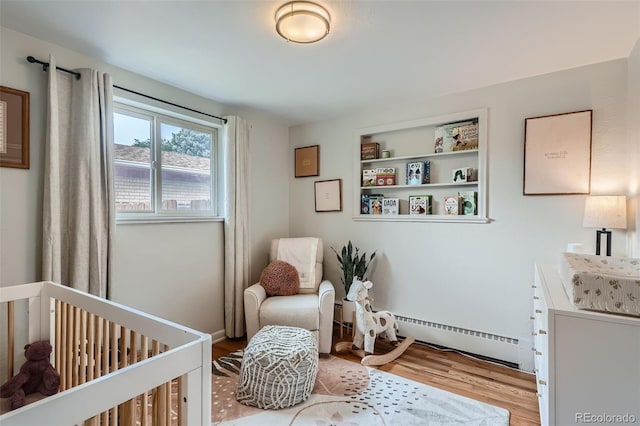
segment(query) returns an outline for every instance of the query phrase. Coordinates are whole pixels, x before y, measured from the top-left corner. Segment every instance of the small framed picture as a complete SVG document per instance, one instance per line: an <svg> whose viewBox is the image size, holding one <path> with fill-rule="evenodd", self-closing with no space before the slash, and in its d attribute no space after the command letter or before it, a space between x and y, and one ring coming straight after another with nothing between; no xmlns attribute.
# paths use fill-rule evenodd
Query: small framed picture
<svg viewBox="0 0 640 426"><path fill-rule="evenodd" d="M295 178L302 177L319 176L319 145L295 148Z"/></svg>
<svg viewBox="0 0 640 426"><path fill-rule="evenodd" d="M0 86L0 166L6 167L29 169L29 93L11 88Z"/></svg>
<svg viewBox="0 0 640 426"><path fill-rule="evenodd" d="M315 193L315 212L323 212L342 211L341 186L341 179L334 179L332 180L316 181L314 189Z"/></svg>

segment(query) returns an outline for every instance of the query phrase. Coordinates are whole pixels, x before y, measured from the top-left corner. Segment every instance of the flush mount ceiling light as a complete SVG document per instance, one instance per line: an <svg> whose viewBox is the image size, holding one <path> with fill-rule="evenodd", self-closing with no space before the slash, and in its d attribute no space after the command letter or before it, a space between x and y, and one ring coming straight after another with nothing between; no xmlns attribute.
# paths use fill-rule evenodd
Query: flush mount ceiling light
<svg viewBox="0 0 640 426"><path fill-rule="evenodd" d="M282 5L275 13L276 29L277 33L288 41L299 43L311 43L316 42L324 38L329 33L331 16L325 8L315 3L308 1L292 1Z"/></svg>

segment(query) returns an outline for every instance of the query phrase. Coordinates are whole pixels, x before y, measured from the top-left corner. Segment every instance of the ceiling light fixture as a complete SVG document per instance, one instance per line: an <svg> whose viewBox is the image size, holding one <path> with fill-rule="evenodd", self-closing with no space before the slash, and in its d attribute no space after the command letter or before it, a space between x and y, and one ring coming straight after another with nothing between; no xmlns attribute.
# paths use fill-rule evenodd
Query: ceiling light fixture
<svg viewBox="0 0 640 426"><path fill-rule="evenodd" d="M315 3L308 1L291 1L281 6L275 13L276 29L277 33L288 41L299 43L313 43L323 39L329 33L331 18L327 10L323 7Z"/></svg>

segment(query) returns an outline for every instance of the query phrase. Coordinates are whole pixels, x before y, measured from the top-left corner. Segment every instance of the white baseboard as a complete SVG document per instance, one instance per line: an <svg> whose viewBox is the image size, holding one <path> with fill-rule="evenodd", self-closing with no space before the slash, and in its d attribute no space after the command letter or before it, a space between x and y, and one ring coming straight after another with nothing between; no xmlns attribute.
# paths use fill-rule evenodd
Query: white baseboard
<svg viewBox="0 0 640 426"><path fill-rule="evenodd" d="M212 342L212 343L216 343L221 341L225 339L226 337L225 332L224 330L220 330L211 334Z"/></svg>

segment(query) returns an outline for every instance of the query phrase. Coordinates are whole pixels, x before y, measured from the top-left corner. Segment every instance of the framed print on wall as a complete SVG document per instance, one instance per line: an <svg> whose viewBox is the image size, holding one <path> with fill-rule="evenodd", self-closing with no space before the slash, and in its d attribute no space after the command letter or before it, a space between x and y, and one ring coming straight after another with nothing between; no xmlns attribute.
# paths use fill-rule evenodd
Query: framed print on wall
<svg viewBox="0 0 640 426"><path fill-rule="evenodd" d="M295 178L302 177L319 176L319 145L295 148Z"/></svg>
<svg viewBox="0 0 640 426"><path fill-rule="evenodd" d="M332 180L316 181L314 189L315 195L315 211L318 212L342 211L341 186L341 179L334 179Z"/></svg>
<svg viewBox="0 0 640 426"><path fill-rule="evenodd" d="M29 169L29 93L0 85L0 166L7 167Z"/></svg>
<svg viewBox="0 0 640 426"><path fill-rule="evenodd" d="M525 119L524 169L523 184L523 195L590 194L590 188L592 125L592 109L574 112L536 117Z"/></svg>

